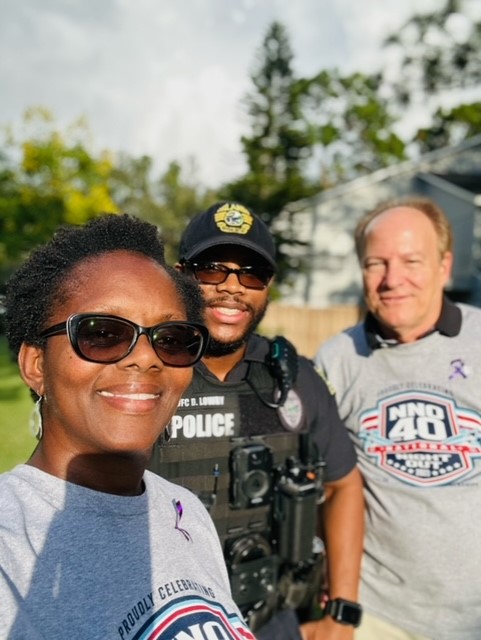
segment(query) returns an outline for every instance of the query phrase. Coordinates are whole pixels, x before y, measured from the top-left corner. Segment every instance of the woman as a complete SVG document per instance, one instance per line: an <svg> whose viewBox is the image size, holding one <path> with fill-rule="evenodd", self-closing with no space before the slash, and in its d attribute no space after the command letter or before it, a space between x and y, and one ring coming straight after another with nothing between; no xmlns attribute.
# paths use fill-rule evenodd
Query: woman
<svg viewBox="0 0 481 640"><path fill-rule="evenodd" d="M8 283L6 302L7 335L11 349L17 354L21 376L35 397L39 443L28 462L0 476L0 638L58 639L157 638L252 638L232 600L220 547L213 525L201 503L189 492L145 470L154 444L170 419L192 375L191 366L202 356L208 336L205 328L195 322L202 305L197 289L165 265L162 243L154 226L128 216L106 214L82 227L60 229L51 242L35 251Z"/></svg>

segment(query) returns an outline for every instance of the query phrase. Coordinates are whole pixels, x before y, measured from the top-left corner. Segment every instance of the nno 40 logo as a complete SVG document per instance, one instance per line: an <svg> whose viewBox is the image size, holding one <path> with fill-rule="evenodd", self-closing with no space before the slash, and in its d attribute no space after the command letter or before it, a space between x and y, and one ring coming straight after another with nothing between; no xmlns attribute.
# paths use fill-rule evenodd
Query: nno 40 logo
<svg viewBox="0 0 481 640"><path fill-rule="evenodd" d="M416 400L408 400L400 402L385 405L382 410L385 414L385 418L382 422L385 430L385 437L393 441L402 442L412 441L417 439L436 442L441 442L458 432L452 409L447 403L443 404Z"/></svg>
<svg viewBox="0 0 481 640"><path fill-rule="evenodd" d="M475 412L458 408L452 399L433 394L412 392L391 396L381 401L376 409L365 412L361 417L360 436L365 441L365 450L367 454L374 457L377 464L391 474L414 485L438 485L447 484L466 474L473 467L473 458L481 455L481 417Z"/></svg>

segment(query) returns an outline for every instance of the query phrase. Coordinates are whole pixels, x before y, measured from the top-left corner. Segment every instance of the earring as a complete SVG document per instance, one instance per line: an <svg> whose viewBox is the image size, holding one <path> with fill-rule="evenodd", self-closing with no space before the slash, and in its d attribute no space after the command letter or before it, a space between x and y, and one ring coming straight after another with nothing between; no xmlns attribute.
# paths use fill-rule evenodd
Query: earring
<svg viewBox="0 0 481 640"><path fill-rule="evenodd" d="M39 396L35 404L30 417L29 423L31 432L38 439L36 440L41 440L43 433L43 426L42 421L41 408L43 397Z"/></svg>

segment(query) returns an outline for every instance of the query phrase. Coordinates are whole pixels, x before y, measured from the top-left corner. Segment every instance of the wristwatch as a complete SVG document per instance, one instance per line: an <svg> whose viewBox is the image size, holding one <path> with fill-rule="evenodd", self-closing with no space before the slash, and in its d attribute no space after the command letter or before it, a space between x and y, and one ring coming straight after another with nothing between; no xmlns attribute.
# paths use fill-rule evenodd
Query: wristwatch
<svg viewBox="0 0 481 640"><path fill-rule="evenodd" d="M326 607L326 613L332 617L335 621L345 625L350 625L357 627L360 625L362 617L362 608L360 604L340 598L337 598L332 600L328 600Z"/></svg>

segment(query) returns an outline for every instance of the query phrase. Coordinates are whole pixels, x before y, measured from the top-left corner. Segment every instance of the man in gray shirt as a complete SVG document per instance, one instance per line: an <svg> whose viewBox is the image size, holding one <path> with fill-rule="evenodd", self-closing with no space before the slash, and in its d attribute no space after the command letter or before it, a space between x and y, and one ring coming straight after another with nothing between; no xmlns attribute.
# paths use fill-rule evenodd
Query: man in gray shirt
<svg viewBox="0 0 481 640"><path fill-rule="evenodd" d="M334 386L341 417L349 429L365 481L365 495L367 506L365 546L362 570L361 601L366 613L355 640L479 640L481 636L481 548L478 541L481 518L481 311L465 304L454 304L443 294L452 266L452 233L448 220L436 204L427 199L413 198L384 204L361 220L356 229L356 248L362 271L367 314L363 322L322 344L315 360Z"/></svg>

